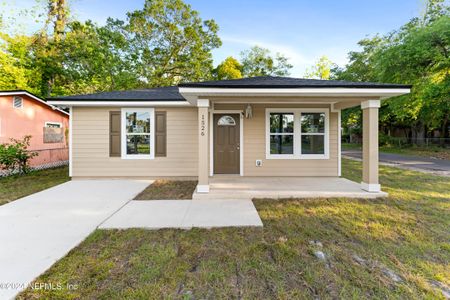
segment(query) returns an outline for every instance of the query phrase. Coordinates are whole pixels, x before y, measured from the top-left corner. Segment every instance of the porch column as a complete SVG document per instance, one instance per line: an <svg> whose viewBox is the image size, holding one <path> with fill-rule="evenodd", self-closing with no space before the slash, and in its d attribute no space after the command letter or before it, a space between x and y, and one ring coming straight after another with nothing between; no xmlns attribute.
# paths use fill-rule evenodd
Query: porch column
<svg viewBox="0 0 450 300"><path fill-rule="evenodd" d="M380 100L366 100L361 103L361 106L363 114L363 143L362 147L363 149L362 158L363 168L362 166L363 175L361 184L361 188L369 192L378 192L381 190L378 176L378 159L379 161L378 152L378 112L380 105Z"/></svg>
<svg viewBox="0 0 450 300"><path fill-rule="evenodd" d="M208 168L209 156L209 135L208 131L209 125L209 115L208 111L209 105L209 99L197 99L198 113L199 138L198 147L198 184L196 189L197 193L209 193L209 172Z"/></svg>

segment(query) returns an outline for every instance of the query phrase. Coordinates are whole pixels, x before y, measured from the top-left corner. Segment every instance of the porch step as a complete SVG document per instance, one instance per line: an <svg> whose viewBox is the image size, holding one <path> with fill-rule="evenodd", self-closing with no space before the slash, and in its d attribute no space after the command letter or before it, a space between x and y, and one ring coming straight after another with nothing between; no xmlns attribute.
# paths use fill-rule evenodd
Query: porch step
<svg viewBox="0 0 450 300"><path fill-rule="evenodd" d="M246 200L250 199L259 198L284 199L289 198L333 198L337 197L352 198L367 198L371 199L381 197L386 197L387 193L383 192L369 193L362 190L358 192L346 191L339 192L333 191L332 192L326 191L241 191L233 192L213 191L213 190L208 193L199 193L195 192L193 195L193 200L225 200L229 199L236 200L242 199Z"/></svg>

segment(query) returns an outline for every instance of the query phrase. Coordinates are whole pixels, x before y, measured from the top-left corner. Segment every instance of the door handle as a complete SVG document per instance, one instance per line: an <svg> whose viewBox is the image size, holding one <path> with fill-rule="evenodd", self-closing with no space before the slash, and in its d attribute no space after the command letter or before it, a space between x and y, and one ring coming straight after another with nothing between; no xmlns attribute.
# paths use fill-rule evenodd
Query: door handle
<svg viewBox="0 0 450 300"><path fill-rule="evenodd" d="M240 145L238 143L237 147L237 150L240 150Z"/></svg>

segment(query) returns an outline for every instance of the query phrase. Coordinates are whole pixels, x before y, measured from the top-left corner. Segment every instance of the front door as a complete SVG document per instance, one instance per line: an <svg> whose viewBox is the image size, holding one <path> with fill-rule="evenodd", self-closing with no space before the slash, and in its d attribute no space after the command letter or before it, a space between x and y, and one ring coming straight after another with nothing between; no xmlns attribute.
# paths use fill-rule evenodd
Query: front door
<svg viewBox="0 0 450 300"><path fill-rule="evenodd" d="M214 174L240 174L240 114L214 114Z"/></svg>

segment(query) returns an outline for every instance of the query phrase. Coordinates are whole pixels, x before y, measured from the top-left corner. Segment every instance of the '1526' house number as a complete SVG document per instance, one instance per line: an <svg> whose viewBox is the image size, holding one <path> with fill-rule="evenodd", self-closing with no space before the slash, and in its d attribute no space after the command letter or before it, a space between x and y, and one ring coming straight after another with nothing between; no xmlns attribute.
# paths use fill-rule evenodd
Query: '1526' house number
<svg viewBox="0 0 450 300"><path fill-rule="evenodd" d="M200 129L201 128L200 132L201 136L204 136L205 134L205 128L206 130L205 121L205 116L206 115L202 114L201 119L201 125Z"/></svg>

